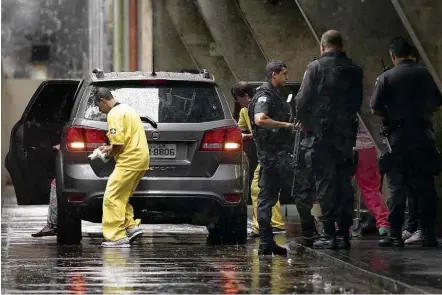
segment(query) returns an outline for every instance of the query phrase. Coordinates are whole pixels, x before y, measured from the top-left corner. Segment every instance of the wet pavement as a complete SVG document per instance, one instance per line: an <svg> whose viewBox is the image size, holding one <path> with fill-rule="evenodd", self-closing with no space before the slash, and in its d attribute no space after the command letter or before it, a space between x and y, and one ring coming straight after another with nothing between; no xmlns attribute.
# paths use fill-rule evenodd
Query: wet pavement
<svg viewBox="0 0 442 295"><path fill-rule="evenodd" d="M420 292L442 294L442 253L441 248L424 248L418 245L410 245L403 248L381 248L377 246L377 239L374 237L363 237L363 239L353 240L351 249L338 251L324 250L318 251L345 263L348 263L381 276L387 277L402 282L416 289L412 293ZM339 266L338 261L334 261L335 266ZM331 261L327 259L322 261Z"/></svg>
<svg viewBox="0 0 442 295"><path fill-rule="evenodd" d="M101 240L101 225L83 222L83 240L81 246L56 246L55 237L34 238L29 235L44 226L47 210L46 206L16 206L3 194L2 201L6 200L2 209L1 242L2 270L2 294L135 294L158 293L343 293L386 293L382 289L372 286L369 282L349 272L328 266L308 257L294 254L287 258L275 257L259 257L256 252L258 239L251 240L244 246L206 246L206 230L202 227L171 225L143 225L145 235L130 248L122 249L104 249L100 247ZM282 235L277 237L278 243L287 243L286 237Z"/></svg>

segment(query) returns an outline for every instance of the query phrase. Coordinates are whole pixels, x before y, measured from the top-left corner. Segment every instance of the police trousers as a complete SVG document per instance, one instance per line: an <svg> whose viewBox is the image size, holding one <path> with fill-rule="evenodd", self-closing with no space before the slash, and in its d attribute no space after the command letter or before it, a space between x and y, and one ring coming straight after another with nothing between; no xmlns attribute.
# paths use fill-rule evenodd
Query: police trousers
<svg viewBox="0 0 442 295"><path fill-rule="evenodd" d="M260 192L258 196L258 207L257 211L261 244L264 247L273 243L273 239L271 223L272 217L272 209L278 201L280 195L290 195L293 178L293 174L289 175L281 171L273 165L271 166L261 167L260 172L259 184ZM311 186L308 180L308 175L304 175L303 170L298 170L297 174L294 200L301 219L301 223L303 230L303 236L308 237L314 236L315 230L315 225L313 216L311 214L314 199L313 194L314 190Z"/></svg>
<svg viewBox="0 0 442 295"><path fill-rule="evenodd" d="M315 181L312 169L307 168L303 165L295 170L294 196L293 196L300 218L302 230L302 236L308 238L313 237L316 233L315 220L311 213L314 201L316 200L316 196ZM301 151L300 156L304 158L304 154ZM299 161L302 163L302 159Z"/></svg>
<svg viewBox="0 0 442 295"><path fill-rule="evenodd" d="M387 203L389 208L389 216L388 220L391 226L391 234L400 238L401 235L406 205L408 199L409 210L414 210L413 215L417 210L417 216L412 217L420 223L414 226L413 230L417 228L422 228L424 235L433 235L437 211L437 197L435 187L433 174L425 168L425 163L431 163L431 161L438 161L432 155L431 151L419 150L415 150L395 156L395 164L386 172L389 192L389 199Z"/></svg>
<svg viewBox="0 0 442 295"><path fill-rule="evenodd" d="M103 201L103 207L102 226L104 239L110 241L116 241L126 237L126 230L134 227L140 224L141 220L134 220L134 213L132 205L129 202L129 198L132 196L145 172L146 171L136 171L128 170L116 167L108 179Z"/></svg>
<svg viewBox="0 0 442 295"><path fill-rule="evenodd" d="M330 145L322 143L321 145L315 145L311 150L310 158L312 170L315 178L316 196L321 208L322 214L320 218L324 226L325 235L335 235L334 223L338 223L340 232L342 230L344 234L348 234L348 230L353 221L354 201L354 191L351 182L351 177L353 173L351 166L355 164L352 161L351 155L346 156L340 151Z"/></svg>

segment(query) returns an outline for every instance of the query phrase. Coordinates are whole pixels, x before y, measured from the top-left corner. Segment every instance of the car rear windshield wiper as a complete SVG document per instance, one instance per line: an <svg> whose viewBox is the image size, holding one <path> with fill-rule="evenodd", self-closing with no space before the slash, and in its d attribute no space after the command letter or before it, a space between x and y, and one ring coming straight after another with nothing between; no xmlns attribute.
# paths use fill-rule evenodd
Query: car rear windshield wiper
<svg viewBox="0 0 442 295"><path fill-rule="evenodd" d="M140 116L141 121L147 123L149 123L153 128L157 129L157 124L153 119L148 116Z"/></svg>

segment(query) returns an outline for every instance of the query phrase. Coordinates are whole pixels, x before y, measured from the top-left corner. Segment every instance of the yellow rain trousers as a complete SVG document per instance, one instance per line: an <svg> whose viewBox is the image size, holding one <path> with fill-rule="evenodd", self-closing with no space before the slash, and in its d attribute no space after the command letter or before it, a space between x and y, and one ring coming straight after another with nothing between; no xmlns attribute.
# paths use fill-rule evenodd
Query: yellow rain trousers
<svg viewBox="0 0 442 295"><path fill-rule="evenodd" d="M132 205L129 203L129 199L133 194L139 183L146 171L134 171L115 167L115 168L108 180L104 196L103 205L103 214L102 219L103 235L106 240L111 241L116 241L126 237L126 230L134 227L140 224L141 220L134 220L134 213Z"/></svg>
<svg viewBox="0 0 442 295"><path fill-rule="evenodd" d="M260 191L258 184L259 178L260 164L258 164L254 172L254 177L252 181L251 188L251 194L253 210L253 231L255 234L259 234L259 226L257 216L257 211L258 195ZM282 219L280 202L278 201L272 209L272 213L271 226L274 228L285 229L285 225Z"/></svg>

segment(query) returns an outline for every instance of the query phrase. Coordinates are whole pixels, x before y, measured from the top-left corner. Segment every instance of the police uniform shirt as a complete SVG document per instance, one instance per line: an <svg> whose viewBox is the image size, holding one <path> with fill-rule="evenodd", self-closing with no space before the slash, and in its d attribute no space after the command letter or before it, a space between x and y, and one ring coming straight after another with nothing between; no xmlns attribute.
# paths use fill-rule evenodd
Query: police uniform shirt
<svg viewBox="0 0 442 295"><path fill-rule="evenodd" d="M273 120L283 122L289 122L290 118L290 105L284 101L281 95L276 88L269 83L264 83L263 88L267 91L262 91L258 87L255 100L253 103L253 118L249 118L254 120L254 114L264 113ZM292 138L292 132L283 128L276 128L272 129L264 128L255 125L256 130L259 131L254 137L260 137L264 134L268 135L264 145L259 144L257 144L258 152L272 151L291 150ZM258 143L262 141L258 139Z"/></svg>
<svg viewBox="0 0 442 295"><path fill-rule="evenodd" d="M408 59L402 61L395 67L383 73L377 78L374 91L371 98L369 107L385 113L389 121L395 121L406 120L412 118L421 118L431 120L432 111L437 107L442 106L442 96L438 88L426 67Z"/></svg>
<svg viewBox="0 0 442 295"><path fill-rule="evenodd" d="M111 109L107 116L108 128L107 136L112 145L121 145L122 147L120 154L115 155L116 167L128 170L137 171L148 170L149 164L149 152L147 140L144 128L141 120L139 116L133 108L124 104L118 104Z"/></svg>

